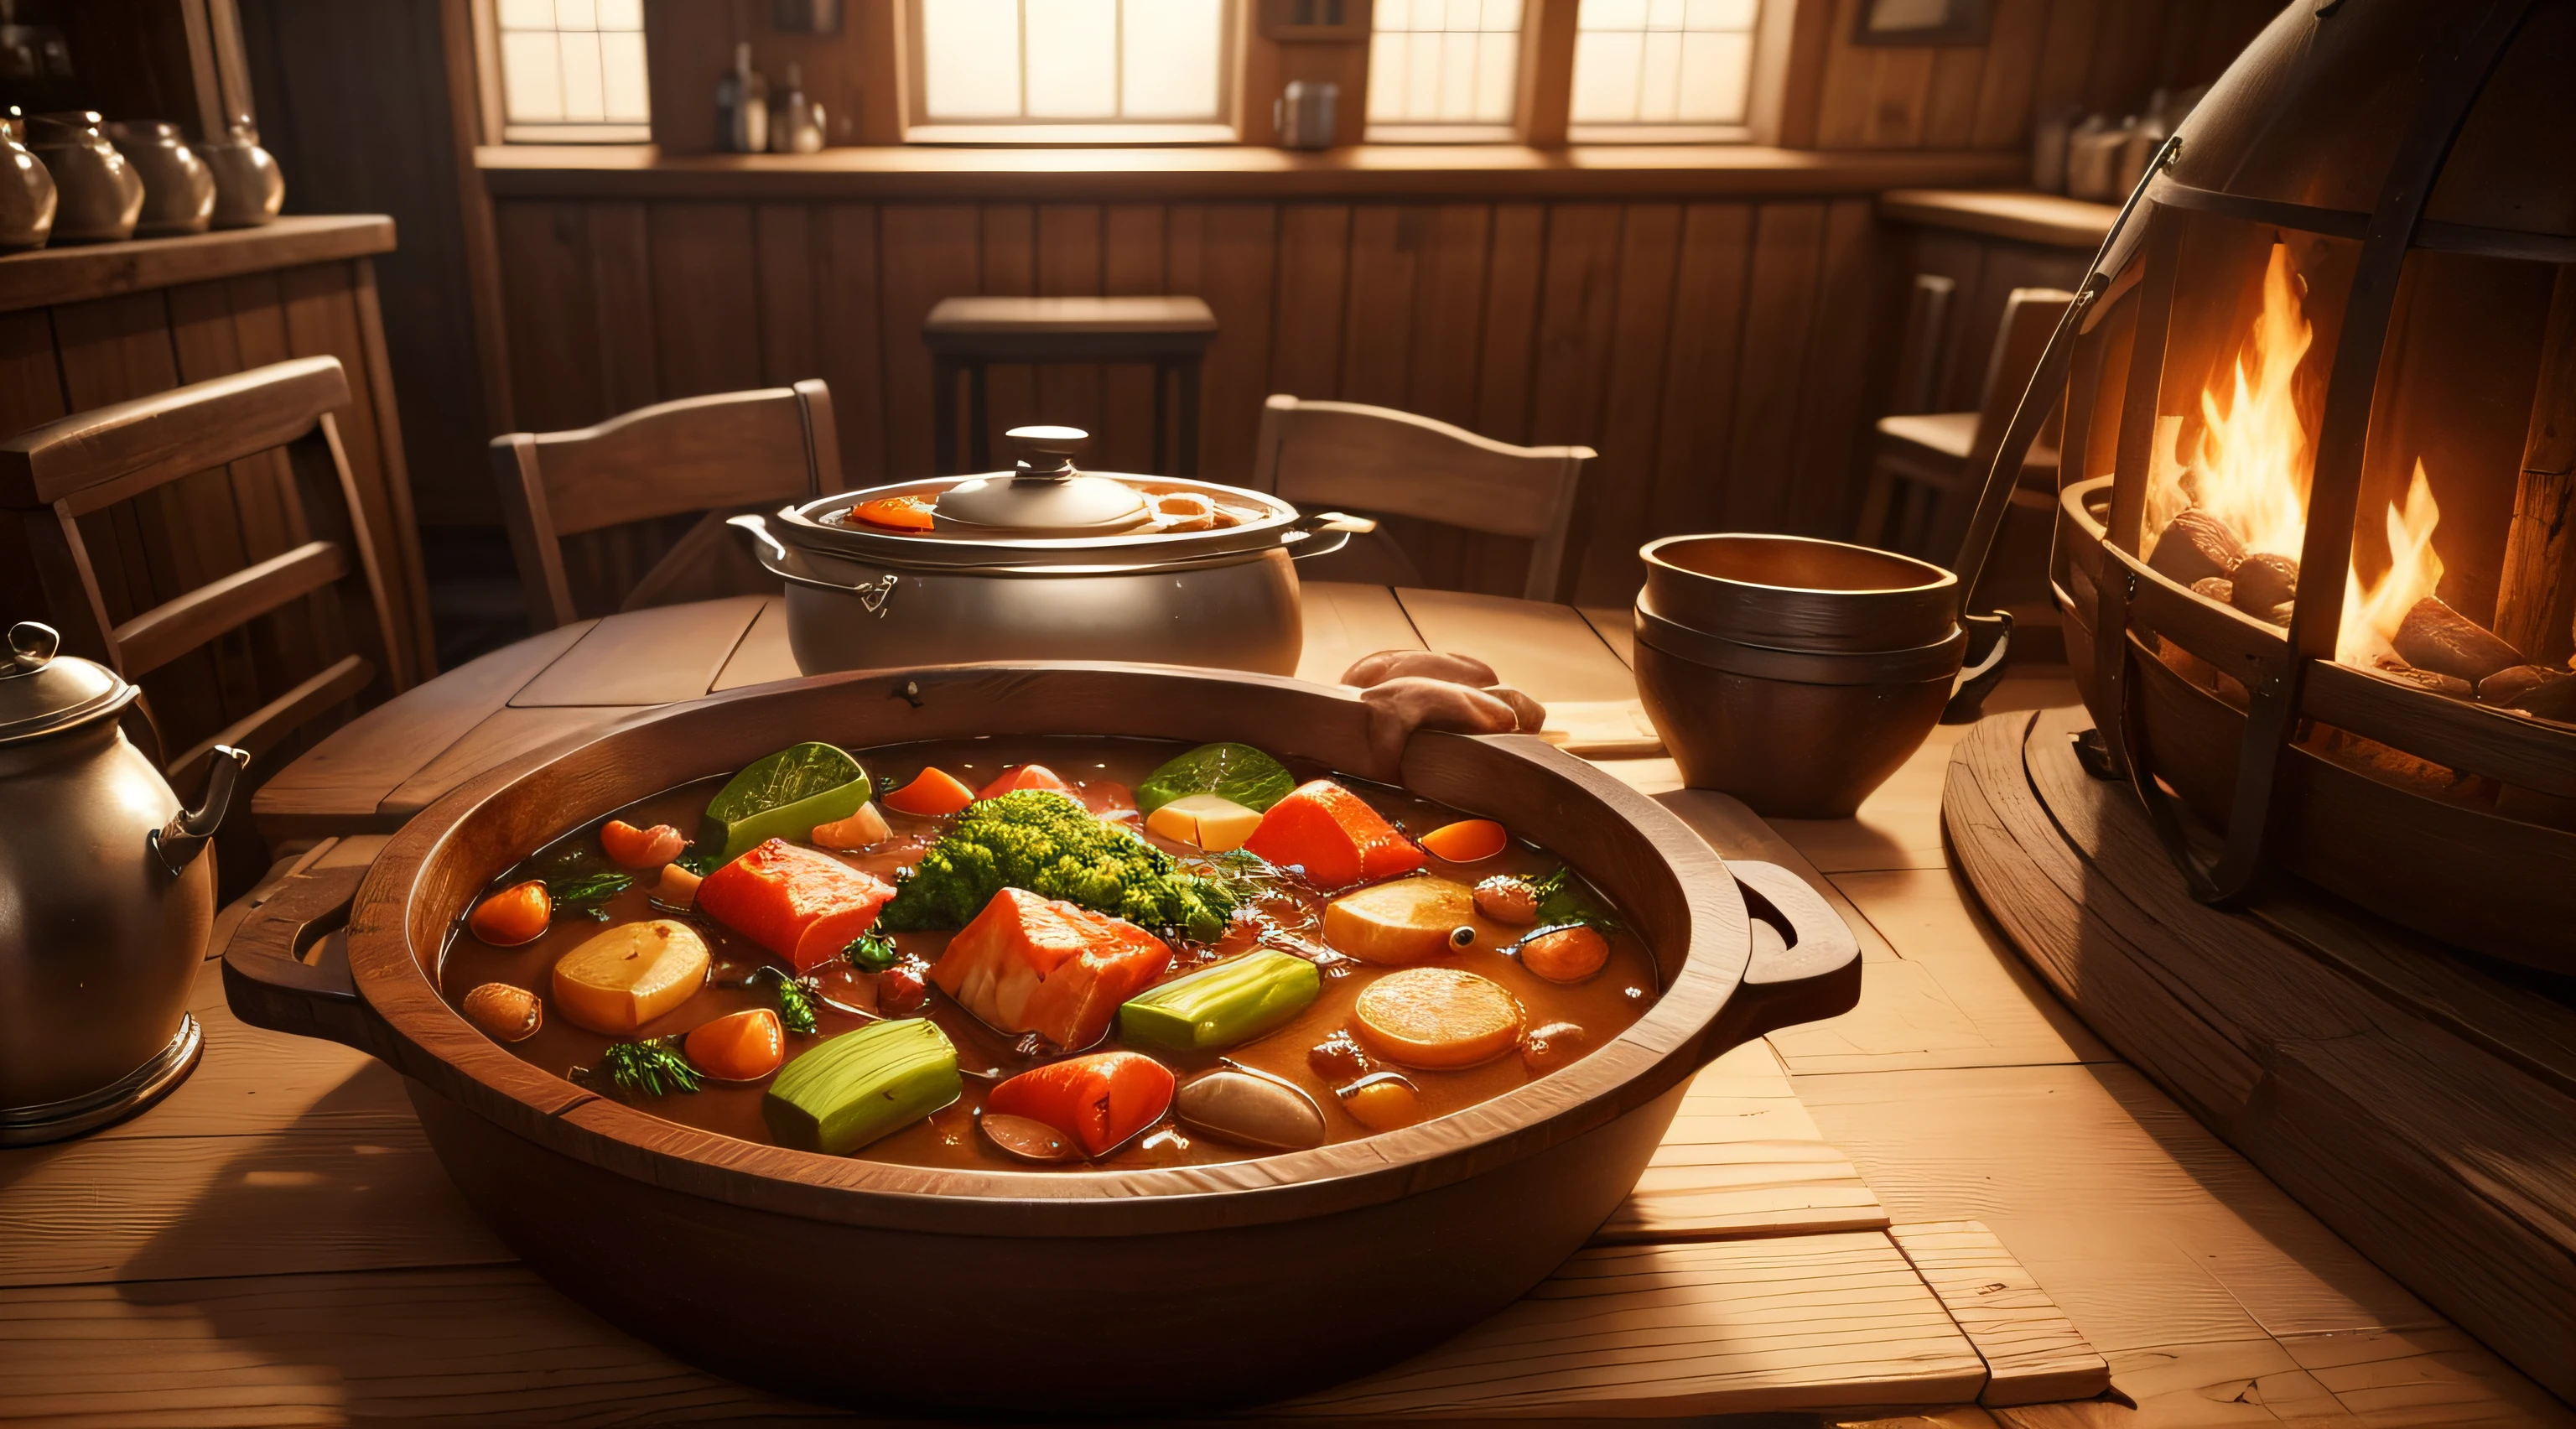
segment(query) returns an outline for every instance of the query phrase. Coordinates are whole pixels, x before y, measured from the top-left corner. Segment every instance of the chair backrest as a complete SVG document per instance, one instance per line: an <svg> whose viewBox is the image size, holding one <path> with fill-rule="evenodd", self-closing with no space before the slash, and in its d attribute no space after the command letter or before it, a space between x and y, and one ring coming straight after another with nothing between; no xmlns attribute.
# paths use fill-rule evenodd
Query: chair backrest
<svg viewBox="0 0 2576 1429"><path fill-rule="evenodd" d="M2069 291L2045 288L2016 288L2008 295L1986 372L1977 428L1967 468L1972 475L1981 474L1999 448L2024 391L2038 367L2049 340L2074 297ZM1975 502L1971 491L1968 505Z"/></svg>
<svg viewBox="0 0 2576 1429"><path fill-rule="evenodd" d="M1920 273L1914 278L1901 337L1889 415L1912 415L1936 410L1949 318L1957 287L1956 280L1940 274Z"/></svg>
<svg viewBox="0 0 2576 1429"><path fill-rule="evenodd" d="M1415 517L1479 532L1527 538L1533 543L1524 592L1529 599L1555 600L1582 465L1597 454L1583 446L1520 447L1493 440L1437 420L1382 407L1332 401L1308 401L1280 393L1266 399L1251 484L1302 507L1349 506L1376 513Z"/></svg>
<svg viewBox="0 0 2576 1429"><path fill-rule="evenodd" d="M818 496L841 489L838 439L826 383L810 378L791 387L716 394L642 407L586 429L546 433L514 433L493 438L490 451L512 549L527 589L531 630L551 629L576 618L562 551L563 537L692 511L708 514L625 594L626 609L647 605L711 548L730 544L721 519L732 508Z"/></svg>
<svg viewBox="0 0 2576 1429"><path fill-rule="evenodd" d="M332 412L350 403L346 376L338 359L322 355L278 363L65 417L0 442L0 504L19 514L51 619L61 631L64 649L104 662L137 682L240 626L312 596L349 651L164 764L184 792L203 775L206 754L219 742L264 755L296 729L382 680L385 694L402 692L412 681L386 613L383 576ZM120 622L112 619L79 520L203 470L272 452L284 456L290 549L167 599ZM337 508L342 517L317 537L310 518Z"/></svg>

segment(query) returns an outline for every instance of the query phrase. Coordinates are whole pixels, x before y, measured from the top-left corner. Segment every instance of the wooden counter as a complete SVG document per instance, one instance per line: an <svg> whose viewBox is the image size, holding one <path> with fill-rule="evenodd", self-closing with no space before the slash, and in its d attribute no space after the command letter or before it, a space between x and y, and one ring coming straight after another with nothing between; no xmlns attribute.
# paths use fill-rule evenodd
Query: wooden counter
<svg viewBox="0 0 2576 1429"><path fill-rule="evenodd" d="M2024 190L1978 190L1909 188L1890 190L1880 196L1881 217L1917 225L2090 253L2099 248L2118 212L2117 206Z"/></svg>

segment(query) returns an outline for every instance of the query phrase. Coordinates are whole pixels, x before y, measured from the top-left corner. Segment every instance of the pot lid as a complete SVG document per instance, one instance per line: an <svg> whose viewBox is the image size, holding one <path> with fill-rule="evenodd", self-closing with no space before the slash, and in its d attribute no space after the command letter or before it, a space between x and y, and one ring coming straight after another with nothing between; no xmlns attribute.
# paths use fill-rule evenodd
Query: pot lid
<svg viewBox="0 0 2576 1429"><path fill-rule="evenodd" d="M0 744L13 743L55 733L119 710L135 696L135 688L110 668L76 656L58 655L59 633L49 626L31 621L17 623L8 629L6 651L0 651Z"/></svg>
<svg viewBox="0 0 2576 1429"><path fill-rule="evenodd" d="M935 529L961 533L1075 536L1123 531L1145 522L1148 516L1143 495L1126 483L1080 473L1072 460L1089 441L1089 433L1074 427L1026 426L1005 433L1022 451L1014 472L970 478L943 491L932 508Z"/></svg>

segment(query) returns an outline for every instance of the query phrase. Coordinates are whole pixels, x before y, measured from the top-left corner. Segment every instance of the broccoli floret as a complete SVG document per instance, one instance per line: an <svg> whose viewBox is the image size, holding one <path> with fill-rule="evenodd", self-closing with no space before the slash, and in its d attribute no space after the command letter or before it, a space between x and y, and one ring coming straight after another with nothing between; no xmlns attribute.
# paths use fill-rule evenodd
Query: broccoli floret
<svg viewBox="0 0 2576 1429"><path fill-rule="evenodd" d="M962 928L1001 888L1012 887L1077 904L1155 930L1174 929L1200 942L1213 942L1222 934L1236 907L1236 896L1219 882L1182 872L1173 859L1127 830L1096 818L1074 800L1054 791L1025 790L977 801L923 856L880 917L878 927L897 931Z"/></svg>

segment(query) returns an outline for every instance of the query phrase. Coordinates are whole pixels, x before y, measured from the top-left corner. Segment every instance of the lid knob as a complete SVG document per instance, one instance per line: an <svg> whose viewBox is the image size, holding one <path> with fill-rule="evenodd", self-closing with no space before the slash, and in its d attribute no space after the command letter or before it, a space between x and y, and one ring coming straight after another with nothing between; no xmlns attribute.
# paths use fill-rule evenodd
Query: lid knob
<svg viewBox="0 0 2576 1429"><path fill-rule="evenodd" d="M1010 429L1003 435L1019 449L1013 479L1020 481L1067 481L1079 474L1074 461L1088 446L1091 434L1081 428L1053 425L1030 425Z"/></svg>
<svg viewBox="0 0 2576 1429"><path fill-rule="evenodd" d="M5 674L26 674L45 668L59 648L60 636L54 628L37 621L21 621L10 626L7 636L9 667Z"/></svg>

